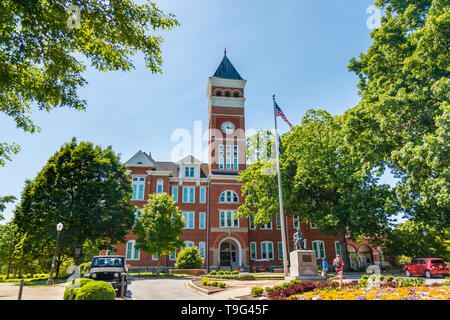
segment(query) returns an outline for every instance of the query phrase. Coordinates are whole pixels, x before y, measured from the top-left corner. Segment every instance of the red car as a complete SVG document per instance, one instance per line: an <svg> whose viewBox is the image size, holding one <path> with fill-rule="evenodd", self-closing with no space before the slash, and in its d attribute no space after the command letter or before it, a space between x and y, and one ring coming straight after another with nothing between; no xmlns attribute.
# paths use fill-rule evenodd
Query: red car
<svg viewBox="0 0 450 320"><path fill-rule="evenodd" d="M434 275L438 275L447 276L450 274L447 264L443 259L439 258L420 258L416 259L409 264L405 265L404 270L407 277L413 276L414 275L425 276L426 278L430 278Z"/></svg>

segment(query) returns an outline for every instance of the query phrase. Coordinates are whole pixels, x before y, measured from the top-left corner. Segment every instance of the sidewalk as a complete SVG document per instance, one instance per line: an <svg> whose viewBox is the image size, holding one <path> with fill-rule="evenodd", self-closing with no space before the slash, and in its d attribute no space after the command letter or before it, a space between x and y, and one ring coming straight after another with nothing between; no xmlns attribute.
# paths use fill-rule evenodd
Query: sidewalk
<svg viewBox="0 0 450 320"><path fill-rule="evenodd" d="M53 286L31 287L24 286L22 294L22 300L62 300L66 284L67 283L63 283ZM0 283L0 300L18 300L18 296L20 288L20 285L15 283Z"/></svg>

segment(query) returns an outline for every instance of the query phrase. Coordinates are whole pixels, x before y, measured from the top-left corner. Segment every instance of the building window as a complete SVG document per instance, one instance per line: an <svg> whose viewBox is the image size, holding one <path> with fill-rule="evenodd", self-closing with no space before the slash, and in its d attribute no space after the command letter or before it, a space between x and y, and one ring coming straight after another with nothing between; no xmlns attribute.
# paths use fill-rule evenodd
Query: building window
<svg viewBox="0 0 450 320"><path fill-rule="evenodd" d="M263 225L261 225L260 230L271 230L272 228L272 221L269 222Z"/></svg>
<svg viewBox="0 0 450 320"><path fill-rule="evenodd" d="M175 261L176 259L176 250L175 250L171 252L169 258L170 261Z"/></svg>
<svg viewBox="0 0 450 320"><path fill-rule="evenodd" d="M335 241L335 249L336 255L340 255L341 257L341 248L340 243L339 241Z"/></svg>
<svg viewBox="0 0 450 320"><path fill-rule="evenodd" d="M217 91L216 92L216 96L222 96L222 92L219 90Z"/></svg>
<svg viewBox="0 0 450 320"><path fill-rule="evenodd" d="M188 247L194 247L194 242L190 241L185 241L184 245L181 249L181 250Z"/></svg>
<svg viewBox="0 0 450 320"><path fill-rule="evenodd" d="M233 95L233 97L238 98L239 97L239 93L235 92Z"/></svg>
<svg viewBox="0 0 450 320"><path fill-rule="evenodd" d="M135 240L130 240L127 242L126 251L126 259L129 260L139 260L140 258L140 250L138 250L135 248L136 242Z"/></svg>
<svg viewBox="0 0 450 320"><path fill-rule="evenodd" d="M193 212L183 212L182 215L184 219L184 229L194 229L195 223L195 213Z"/></svg>
<svg viewBox="0 0 450 320"><path fill-rule="evenodd" d="M178 202L178 186L172 186L172 196L174 201L177 202Z"/></svg>
<svg viewBox="0 0 450 320"><path fill-rule="evenodd" d="M200 255L203 259L205 256L205 242L199 242L199 248L198 246L200 253Z"/></svg>
<svg viewBox="0 0 450 320"><path fill-rule="evenodd" d="M224 169L224 145L219 145L219 169Z"/></svg>
<svg viewBox="0 0 450 320"><path fill-rule="evenodd" d="M293 221L294 229L297 229L299 226L299 218L300 217L297 216L293 217Z"/></svg>
<svg viewBox="0 0 450 320"><path fill-rule="evenodd" d="M185 177L193 177L195 176L194 171L195 173L195 167L185 167Z"/></svg>
<svg viewBox="0 0 450 320"><path fill-rule="evenodd" d="M226 157L226 170L231 170L231 157Z"/></svg>
<svg viewBox="0 0 450 320"><path fill-rule="evenodd" d="M280 230L281 228L281 218L278 214L276 217L276 229Z"/></svg>
<svg viewBox="0 0 450 320"><path fill-rule="evenodd" d="M195 201L195 187L183 187L183 202L186 203L194 203Z"/></svg>
<svg viewBox="0 0 450 320"><path fill-rule="evenodd" d="M220 227L238 228L239 226L239 220L238 218L234 218L234 211L220 211Z"/></svg>
<svg viewBox="0 0 450 320"><path fill-rule="evenodd" d="M135 224L138 218L139 218L142 213L139 209L138 211L135 212Z"/></svg>
<svg viewBox="0 0 450 320"><path fill-rule="evenodd" d="M157 261L158 259L158 255L156 254L152 254L152 259L153 261Z"/></svg>
<svg viewBox="0 0 450 320"><path fill-rule="evenodd" d="M282 242L278 242L278 259L281 260L283 259L283 255Z"/></svg>
<svg viewBox="0 0 450 320"><path fill-rule="evenodd" d="M257 258L256 242L251 242L250 245L250 260L256 260Z"/></svg>
<svg viewBox="0 0 450 320"><path fill-rule="evenodd" d="M132 180L133 193L132 194L132 200L142 200L144 199L145 179L144 177L133 177Z"/></svg>
<svg viewBox="0 0 450 320"><path fill-rule="evenodd" d="M222 203L238 203L239 201L239 199L237 193L233 191L229 190L222 192L220 196L220 200L218 200Z"/></svg>
<svg viewBox="0 0 450 320"><path fill-rule="evenodd" d="M157 184L157 186L156 193L159 194L163 192L163 187L164 183L162 179L158 179Z"/></svg>
<svg viewBox="0 0 450 320"><path fill-rule="evenodd" d="M205 229L206 223L206 216L205 212L200 212L199 217L199 229Z"/></svg>
<svg viewBox="0 0 450 320"><path fill-rule="evenodd" d="M200 187L200 203L206 203L206 187Z"/></svg>
<svg viewBox="0 0 450 320"><path fill-rule="evenodd" d="M317 228L316 224L315 224L311 222L310 223L310 228L313 229L317 229Z"/></svg>
<svg viewBox="0 0 450 320"><path fill-rule="evenodd" d="M228 91L225 92L225 97L230 97L230 92Z"/></svg>
<svg viewBox="0 0 450 320"><path fill-rule="evenodd" d="M249 218L249 227L252 231L253 230L255 229L254 220L254 218L255 220L254 215L250 215Z"/></svg>
<svg viewBox="0 0 450 320"><path fill-rule="evenodd" d="M273 243L268 241L265 241L261 243L261 253L262 259L274 260L273 251Z"/></svg>
<svg viewBox="0 0 450 320"><path fill-rule="evenodd" d="M325 251L324 242L320 240L314 240L316 241L312 241L312 247L315 252L316 256L317 259L321 259L325 257Z"/></svg>
<svg viewBox="0 0 450 320"><path fill-rule="evenodd" d="M236 145L234 145L233 154L233 168L234 170L238 170L238 146Z"/></svg>

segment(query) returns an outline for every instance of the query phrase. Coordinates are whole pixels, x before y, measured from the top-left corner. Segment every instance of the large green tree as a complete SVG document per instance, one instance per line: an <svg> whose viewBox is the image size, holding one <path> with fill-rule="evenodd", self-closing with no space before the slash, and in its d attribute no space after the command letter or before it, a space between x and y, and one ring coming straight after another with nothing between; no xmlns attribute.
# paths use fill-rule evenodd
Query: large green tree
<svg viewBox="0 0 450 320"><path fill-rule="evenodd" d="M433 257L440 257L447 261L450 261L450 233L446 230L439 230L430 225L426 225L422 222L413 221L411 220L398 225L389 232L384 246L388 255L393 256L406 256L412 259L428 257L428 253ZM423 234L424 230L427 233L426 238Z"/></svg>
<svg viewBox="0 0 450 320"><path fill-rule="evenodd" d="M301 221L313 222L323 234L336 234L340 240L345 265L350 265L346 248L346 232L355 240L361 237L371 237L373 242L380 241L389 226L389 217L397 210L390 186L380 185L370 172L363 172L360 159L351 155L343 142L340 118L329 115L325 110L309 110L299 126L295 126L282 137L282 155L280 161L284 205L287 215L299 216ZM239 209L240 214L246 216L255 215L255 224L265 223L279 212L276 172L272 175L262 169L272 166L273 159L269 162L257 161L238 177L243 184L242 190L246 197L245 202Z"/></svg>
<svg viewBox="0 0 450 320"><path fill-rule="evenodd" d="M432 222L441 228L448 228L450 213L449 198L450 178L448 169L450 160L448 127L449 119L450 83L449 79L450 71L449 41L450 37L450 6L448 0L377 0L376 5L384 7L386 14L382 19L381 27L372 32L373 43L366 52L351 60L348 68L357 74L360 80L358 85L361 95L361 103L345 113L346 143L365 160L367 171L377 166L383 170L388 166L400 180L397 190L398 198L410 218L420 219L426 223Z"/></svg>
<svg viewBox="0 0 450 320"><path fill-rule="evenodd" d="M79 0L75 1L59 0L1 0L0 5L0 111L14 120L18 128L31 133L39 131L39 126L33 122L30 116L32 106L48 111L56 107L66 107L84 111L88 103L77 95L78 89L88 83L83 75L86 61L100 71L128 71L134 68L131 57L142 52L147 68L152 72L161 72L161 49L162 37L156 33L161 30L169 30L180 24L173 15L164 13L152 2L137 4L127 0ZM0 141L0 166L21 148L15 143Z"/></svg>
<svg viewBox="0 0 450 320"><path fill-rule="evenodd" d="M56 234L56 224L61 222L64 226L60 236L60 250L74 256L74 262L78 265L79 257L75 255L75 248L81 248L87 240L94 241L98 239L112 242L123 241L124 237L133 226L135 207L130 203L132 190L131 183L126 173L126 167L119 162L119 158L110 147L104 149L89 142L77 142L74 137L71 142L64 144L50 159L34 180L28 182L25 187L20 202L15 211L13 222L32 240L34 248L40 248L49 244L53 245Z"/></svg>
<svg viewBox="0 0 450 320"><path fill-rule="evenodd" d="M141 214L135 222L134 232L137 236L136 243L136 248L144 251L149 254L155 254L159 256L168 255L173 251L178 249L184 245L184 241L179 239L184 227L184 221L180 210L171 196L165 193L159 194L150 194L148 202L141 211ZM159 271L159 258L158 260L158 273Z"/></svg>

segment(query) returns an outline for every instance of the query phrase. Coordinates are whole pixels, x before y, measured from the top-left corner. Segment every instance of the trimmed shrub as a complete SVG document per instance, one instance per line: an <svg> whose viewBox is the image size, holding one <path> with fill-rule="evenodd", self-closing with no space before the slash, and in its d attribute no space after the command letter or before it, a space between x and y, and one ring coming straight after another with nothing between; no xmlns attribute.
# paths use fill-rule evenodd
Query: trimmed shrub
<svg viewBox="0 0 450 320"><path fill-rule="evenodd" d="M268 286L264 288L265 292L268 293L274 291L274 288L269 286Z"/></svg>
<svg viewBox="0 0 450 320"><path fill-rule="evenodd" d="M111 284L103 281L90 281L78 290L75 300L114 300L116 296L116 293L114 289Z"/></svg>
<svg viewBox="0 0 450 320"><path fill-rule="evenodd" d="M78 290L82 287L89 282L94 281L96 281L95 280L87 278L78 278L80 279L76 279L75 282L73 293L72 300L75 300ZM72 284L71 280L67 285L64 292L63 296L63 300L69 300L70 293Z"/></svg>
<svg viewBox="0 0 450 320"><path fill-rule="evenodd" d="M231 274L230 271L224 271L225 276L226 275L230 275Z"/></svg>
<svg viewBox="0 0 450 320"><path fill-rule="evenodd" d="M369 279L369 275L365 274L361 276L361 279L365 280L363 279Z"/></svg>
<svg viewBox="0 0 450 320"><path fill-rule="evenodd" d="M218 282L218 286L221 288L225 288L226 284L223 282Z"/></svg>
<svg viewBox="0 0 450 320"><path fill-rule="evenodd" d="M177 256L176 262L175 264L175 268L180 269L197 269L202 267L204 263L203 259L200 255L200 250L196 247L185 247Z"/></svg>
<svg viewBox="0 0 450 320"><path fill-rule="evenodd" d="M214 286L218 286L218 281L215 281L211 282L211 285Z"/></svg>
<svg viewBox="0 0 450 320"><path fill-rule="evenodd" d="M416 286L420 286L424 284L425 283L425 279L421 278L411 278L397 277L393 280L397 283L397 287L407 287L411 286L415 287Z"/></svg>
<svg viewBox="0 0 450 320"><path fill-rule="evenodd" d="M217 272L217 275L222 275L225 273L221 270Z"/></svg>
<svg viewBox="0 0 450 320"><path fill-rule="evenodd" d="M263 288L259 287L252 287L251 291L251 295L255 297L260 296L263 294L264 290Z"/></svg>
<svg viewBox="0 0 450 320"><path fill-rule="evenodd" d="M217 271L213 270L208 274L212 275L216 275L217 273Z"/></svg>
<svg viewBox="0 0 450 320"><path fill-rule="evenodd" d="M377 279L381 281L383 281L385 278L385 276L381 274L377 276Z"/></svg>
<svg viewBox="0 0 450 320"><path fill-rule="evenodd" d="M239 271L235 270L234 270L230 273L233 275L238 275L239 273Z"/></svg>
<svg viewBox="0 0 450 320"><path fill-rule="evenodd" d="M393 281L394 277L391 275L389 275L385 277L385 280L389 282L392 281Z"/></svg>
<svg viewBox="0 0 450 320"><path fill-rule="evenodd" d="M207 286L208 286L210 282L210 278L206 277L203 277L201 280L202 285Z"/></svg>

